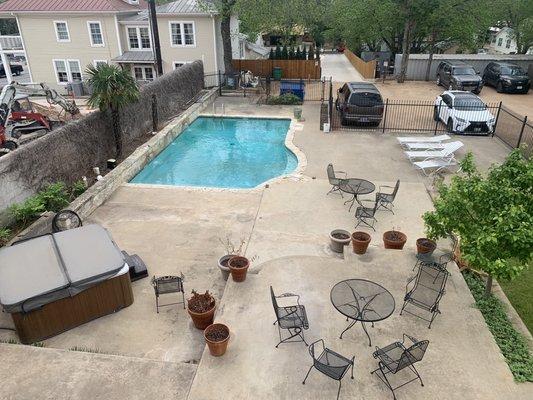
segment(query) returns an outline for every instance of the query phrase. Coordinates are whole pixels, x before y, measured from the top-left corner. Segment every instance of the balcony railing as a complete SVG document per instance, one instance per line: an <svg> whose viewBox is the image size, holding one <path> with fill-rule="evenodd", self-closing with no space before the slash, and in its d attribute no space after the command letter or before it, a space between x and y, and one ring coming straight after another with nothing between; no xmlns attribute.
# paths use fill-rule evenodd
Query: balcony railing
<svg viewBox="0 0 533 400"><path fill-rule="evenodd" d="M0 36L0 43L1 49L5 51L8 50L23 50L22 41L21 37L19 36Z"/></svg>

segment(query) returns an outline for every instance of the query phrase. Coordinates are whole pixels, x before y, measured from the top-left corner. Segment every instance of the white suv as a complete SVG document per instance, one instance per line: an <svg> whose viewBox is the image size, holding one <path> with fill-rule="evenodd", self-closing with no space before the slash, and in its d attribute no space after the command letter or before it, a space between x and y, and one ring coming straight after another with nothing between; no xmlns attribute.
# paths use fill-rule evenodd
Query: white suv
<svg viewBox="0 0 533 400"><path fill-rule="evenodd" d="M434 110L434 121L440 120L446 125L448 132L462 133L467 134L488 134L493 132L496 118L488 109L486 104L477 96L470 92L451 90L453 91L446 91L436 98Z"/></svg>

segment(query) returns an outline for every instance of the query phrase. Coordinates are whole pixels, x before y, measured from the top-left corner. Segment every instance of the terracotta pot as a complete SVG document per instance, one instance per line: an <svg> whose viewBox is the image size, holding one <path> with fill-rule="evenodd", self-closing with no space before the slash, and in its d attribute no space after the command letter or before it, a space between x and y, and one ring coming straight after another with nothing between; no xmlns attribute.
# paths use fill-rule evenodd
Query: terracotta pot
<svg viewBox="0 0 533 400"><path fill-rule="evenodd" d="M233 255L223 255L218 261L218 266L220 270L224 280L228 279L230 273L230 269L228 265L229 259L230 259L235 256Z"/></svg>
<svg viewBox="0 0 533 400"><path fill-rule="evenodd" d="M355 231L357 232L352 233L351 237L353 249L356 254L365 254L367 250L369 244L371 240L371 236L368 233L360 231Z"/></svg>
<svg viewBox="0 0 533 400"><path fill-rule="evenodd" d="M247 273L249 266L249 261L246 257L240 256L235 256L230 259L228 263L232 277L235 282L241 282L245 281Z"/></svg>
<svg viewBox="0 0 533 400"><path fill-rule="evenodd" d="M216 323L208 326L204 331L204 337L209 349L211 355L216 357L221 356L225 354L230 337L230 333L229 329L225 324ZM227 336L223 339L214 341L209 339L208 336L214 329L220 330L221 328L227 332Z"/></svg>
<svg viewBox="0 0 533 400"><path fill-rule="evenodd" d="M330 239L330 247L333 252L339 253L343 253L345 246L349 244L351 239L348 231L340 229L332 230L329 235ZM346 236L343 238L338 238L334 235L342 236Z"/></svg>
<svg viewBox="0 0 533 400"><path fill-rule="evenodd" d="M212 309L208 311L203 313L199 313L192 311L188 308L188 312L191 317L194 324L197 329L199 329L203 330L213 323L214 315L216 307L216 305Z"/></svg>
<svg viewBox="0 0 533 400"><path fill-rule="evenodd" d="M427 238L420 238L416 240L417 252L419 254L431 254L435 250L437 245L436 242Z"/></svg>
<svg viewBox="0 0 533 400"><path fill-rule="evenodd" d="M383 234L383 240L385 248L386 249L395 249L402 250L407 240L407 236L403 233L399 231L388 231ZM392 234L393 235L397 236L391 238Z"/></svg>

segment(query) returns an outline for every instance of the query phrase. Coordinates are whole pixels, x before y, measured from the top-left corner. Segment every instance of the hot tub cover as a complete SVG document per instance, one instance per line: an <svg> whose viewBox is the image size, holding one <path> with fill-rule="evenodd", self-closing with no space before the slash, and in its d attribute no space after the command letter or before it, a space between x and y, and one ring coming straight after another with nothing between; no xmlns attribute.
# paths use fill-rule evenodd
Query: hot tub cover
<svg viewBox="0 0 533 400"><path fill-rule="evenodd" d="M82 227L34 238L9 247L0 249L0 303L7 312L30 311L43 305L65 297L72 296L87 288L127 270L122 254L105 229L98 225L88 225Z"/></svg>

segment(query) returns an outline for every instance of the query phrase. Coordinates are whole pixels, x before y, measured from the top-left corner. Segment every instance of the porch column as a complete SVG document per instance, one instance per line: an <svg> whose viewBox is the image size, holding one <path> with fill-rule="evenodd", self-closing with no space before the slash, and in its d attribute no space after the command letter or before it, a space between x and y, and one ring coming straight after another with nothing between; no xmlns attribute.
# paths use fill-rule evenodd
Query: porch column
<svg viewBox="0 0 533 400"><path fill-rule="evenodd" d="M12 74L11 73L9 60L7 58L6 54L4 53L1 41L0 42L0 54L2 63L4 67L4 70L6 75L7 83L10 84L13 80Z"/></svg>

